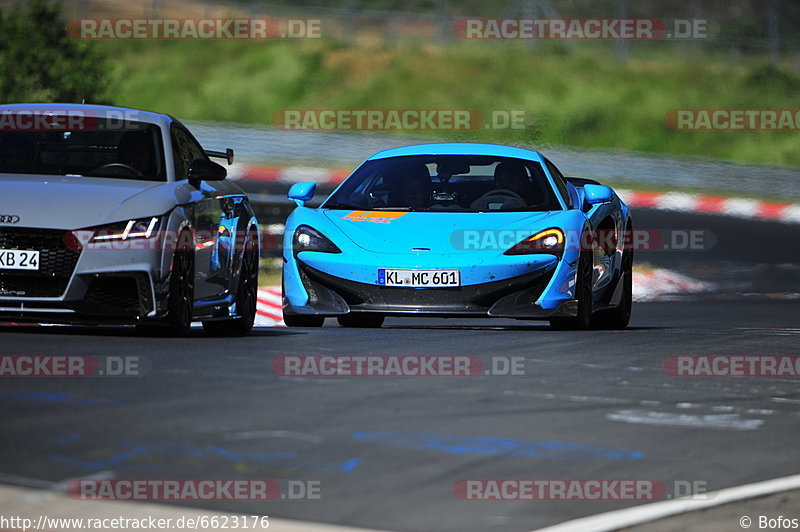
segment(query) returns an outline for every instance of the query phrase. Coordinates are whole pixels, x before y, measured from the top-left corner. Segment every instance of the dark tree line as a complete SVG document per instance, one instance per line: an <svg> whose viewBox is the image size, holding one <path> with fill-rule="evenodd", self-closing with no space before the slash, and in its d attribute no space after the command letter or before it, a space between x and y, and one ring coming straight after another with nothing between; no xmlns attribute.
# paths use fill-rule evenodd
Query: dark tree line
<svg viewBox="0 0 800 532"><path fill-rule="evenodd" d="M107 103L109 82L107 65L102 55L91 42L79 41L68 35L59 3L45 0L34 0L30 2L20 2L6 10L0 10L0 103L35 102L56 102L75 103L86 99L87 103Z"/></svg>

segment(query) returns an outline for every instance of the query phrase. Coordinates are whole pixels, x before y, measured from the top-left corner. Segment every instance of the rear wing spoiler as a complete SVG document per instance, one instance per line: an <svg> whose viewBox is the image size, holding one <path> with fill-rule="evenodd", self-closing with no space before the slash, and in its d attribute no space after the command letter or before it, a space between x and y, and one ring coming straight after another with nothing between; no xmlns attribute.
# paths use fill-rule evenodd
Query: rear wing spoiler
<svg viewBox="0 0 800 532"><path fill-rule="evenodd" d="M205 150L206 155L210 157L217 158L226 159L228 165L232 165L234 158L234 150L228 147L224 152L220 151L210 150Z"/></svg>

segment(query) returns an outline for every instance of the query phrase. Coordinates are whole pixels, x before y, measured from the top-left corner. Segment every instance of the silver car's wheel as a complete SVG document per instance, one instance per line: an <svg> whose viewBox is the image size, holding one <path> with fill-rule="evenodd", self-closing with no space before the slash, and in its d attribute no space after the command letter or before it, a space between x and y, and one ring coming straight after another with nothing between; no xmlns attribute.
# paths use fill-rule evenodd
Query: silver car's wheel
<svg viewBox="0 0 800 532"><path fill-rule="evenodd" d="M237 295L237 309L238 317L230 320L203 322L203 327L206 333L213 335L235 336L244 335L251 331L255 320L257 309L258 276L259 272L259 260L256 240L252 236L247 239L248 243L242 259L242 264Z"/></svg>
<svg viewBox="0 0 800 532"><path fill-rule="evenodd" d="M170 280L167 322L169 332L174 335L181 336L188 334L191 328L194 300L194 256L192 251L184 250L179 250L174 253L172 269Z"/></svg>

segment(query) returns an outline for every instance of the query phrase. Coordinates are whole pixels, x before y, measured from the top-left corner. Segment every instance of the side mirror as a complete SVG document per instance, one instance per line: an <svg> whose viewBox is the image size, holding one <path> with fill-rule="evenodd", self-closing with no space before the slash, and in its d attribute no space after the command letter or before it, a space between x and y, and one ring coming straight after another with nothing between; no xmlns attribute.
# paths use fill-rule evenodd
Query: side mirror
<svg viewBox="0 0 800 532"><path fill-rule="evenodd" d="M294 201L298 207L302 207L305 203L313 198L316 188L316 182L302 182L292 185L288 193L288 198Z"/></svg>
<svg viewBox="0 0 800 532"><path fill-rule="evenodd" d="M208 181L220 181L225 179L227 175L226 169L220 165L207 159L197 158L192 161L188 171L188 178L191 183L198 183L203 180Z"/></svg>
<svg viewBox="0 0 800 532"><path fill-rule="evenodd" d="M613 202L614 194L610 187L602 185L586 184L584 187L584 195L587 202L593 205Z"/></svg>

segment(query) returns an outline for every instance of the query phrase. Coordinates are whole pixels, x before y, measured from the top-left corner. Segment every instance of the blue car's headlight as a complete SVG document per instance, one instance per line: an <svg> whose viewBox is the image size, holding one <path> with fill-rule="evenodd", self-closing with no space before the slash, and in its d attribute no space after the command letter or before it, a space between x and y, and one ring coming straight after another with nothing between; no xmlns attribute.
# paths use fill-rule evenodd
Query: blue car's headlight
<svg viewBox="0 0 800 532"><path fill-rule="evenodd" d="M508 255L539 254L552 254L560 257L563 253L565 245L565 239L563 231L557 228L551 228L540 232L523 240L515 245L503 254Z"/></svg>
<svg viewBox="0 0 800 532"><path fill-rule="evenodd" d="M313 251L329 253L341 253L340 249L326 237L314 229L306 225L301 225L295 231L293 237L293 251L296 254L302 251Z"/></svg>
<svg viewBox="0 0 800 532"><path fill-rule="evenodd" d="M112 224L95 229L92 237L91 242L126 240L142 238L152 238L157 232L161 222L161 217L150 217L147 218L131 220Z"/></svg>

